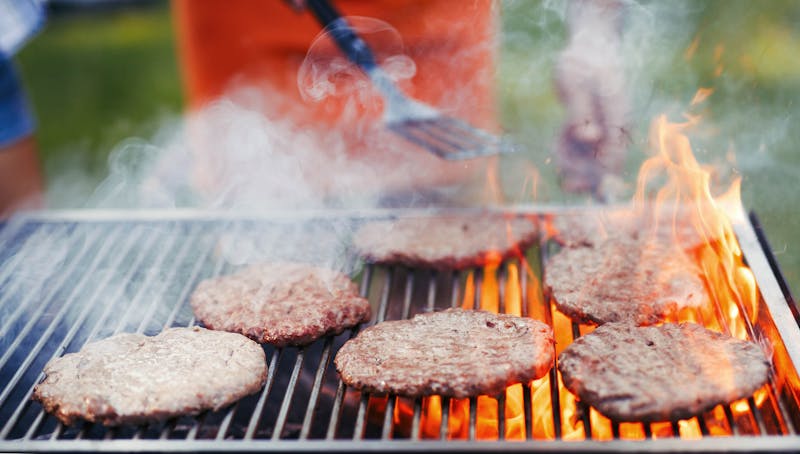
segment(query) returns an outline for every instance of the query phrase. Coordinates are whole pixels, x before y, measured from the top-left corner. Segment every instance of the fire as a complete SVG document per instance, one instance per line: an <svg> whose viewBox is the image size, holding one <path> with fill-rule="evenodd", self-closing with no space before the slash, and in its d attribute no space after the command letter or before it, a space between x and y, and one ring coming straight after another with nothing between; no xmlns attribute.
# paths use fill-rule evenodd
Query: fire
<svg viewBox="0 0 800 454"><path fill-rule="evenodd" d="M489 254L481 276L482 280L478 286L476 273L472 272L467 274L462 306L469 309L475 307L496 313L500 311L500 282L498 278L499 257ZM526 440L526 431L524 411L524 387L519 384L508 387L505 392L504 409L504 439L509 440ZM476 405L475 438L481 440L497 440L499 436L499 404L496 398L480 395L475 401ZM447 408L447 439L465 439L469 438L470 418L470 399L451 399ZM510 263L507 267L502 299L505 313L522 316L523 292L520 283L520 270L518 264ZM439 438L442 421L442 399L439 395L423 398L420 421L420 433L422 438L429 439ZM407 427L411 423L412 405L399 399L394 416L395 424ZM538 281L532 273L529 287L537 285Z"/></svg>
<svg viewBox="0 0 800 454"><path fill-rule="evenodd" d="M639 210L646 210L649 206L656 212L673 210L673 223L680 217L689 222L703 241L701 246L688 255L697 265L709 291L711 301L699 310L683 311L673 321L691 321L704 324L708 328L743 339L751 339L751 327L758 317L758 289L752 271L744 264L742 254L733 229L733 223L743 221L745 217L741 202L739 178L724 193L715 197L711 189L712 178L710 169L700 165L694 157L686 132L698 122L700 117L687 116L687 122L671 123L663 115L654 122L651 138L656 153L641 166L634 203ZM719 406L703 417L709 435L730 435L731 431L723 407ZM698 438L703 435L697 417L678 423L681 438ZM746 400L730 405L735 417L741 413L749 414L750 408ZM702 102L712 93L712 89L700 89L692 100L692 105ZM653 182L662 182L652 202L648 202L647 189ZM769 393L765 388L756 393L756 406L760 408ZM675 233L675 254L684 254ZM720 59L723 51L721 47L716 50Z"/></svg>
<svg viewBox="0 0 800 454"><path fill-rule="evenodd" d="M652 143L656 152L641 165L633 207L636 215L650 215L653 223L671 222L675 246L672 251L694 262L706 284L711 300L702 308L684 308L667 322L689 321L744 339L750 339L752 325L758 317L759 295L754 275L745 264L733 230L734 223L744 220L738 179L723 194L715 196L711 188L711 171L698 163L693 155L687 133L700 119L688 115L685 123L671 123L663 116L655 120L652 130ZM475 419L475 438L481 440L498 440L501 434L505 440L525 440L528 433L536 440L609 440L614 438L631 439L678 437L686 439L700 438L706 433L712 436L730 436L732 432L725 407L718 406L701 417L670 423L613 423L594 409L582 405L564 386L560 373L556 371L524 386L517 384L506 389L503 408L495 397L481 396L476 399L451 399L446 401L437 395L423 399L419 430L421 438L440 438L444 409L446 417L446 439L467 439L470 435L471 412ZM556 355L573 341L573 322L558 310L552 301L545 300L536 263L529 263L523 259L506 264L502 274L500 258L489 255L482 273L469 272L461 303L463 307L527 316L550 323L556 338ZM746 399L731 404L730 411L738 427L753 427L751 403ZM702 241L700 247L687 252L680 244L679 223L688 223ZM413 403L398 398L395 410L395 422L407 428L411 425ZM752 401L758 409L773 398L768 385L754 395ZM712 94L712 89L700 89L691 104L701 103ZM580 325L577 334L587 335L594 328ZM526 418L525 401L531 402L531 414ZM653 186L656 193L648 193Z"/></svg>
<svg viewBox="0 0 800 454"><path fill-rule="evenodd" d="M714 60L715 64L714 77L720 77L724 70L724 65L722 61L724 53L724 46L721 44L716 44L714 51Z"/></svg>
<svg viewBox="0 0 800 454"><path fill-rule="evenodd" d="M691 116L686 123L671 123L662 115L656 120L653 130L653 142L657 152L642 165L635 199L640 209L644 209L647 199L646 190L652 181L666 177L666 183L659 189L655 198L655 211L671 208L688 220L703 240L703 245L695 251L692 258L698 265L710 292L713 303L699 311L701 320L707 327L744 339L748 339L748 324L754 322L758 314L758 292L753 274L743 263L741 250L736 240L731 221L741 220L744 215L740 200L740 180L734 181L727 192L716 198L711 193L711 171L696 162L686 133L699 119ZM699 99L705 92L700 91L695 98Z"/></svg>
<svg viewBox="0 0 800 454"><path fill-rule="evenodd" d="M687 48L684 53L684 57L688 62L693 58L698 48L700 41L700 35L696 35L690 44Z"/></svg>
<svg viewBox="0 0 800 454"><path fill-rule="evenodd" d="M693 106L701 103L707 99L714 92L713 88L700 88L696 93L693 98L690 104Z"/></svg>
<svg viewBox="0 0 800 454"><path fill-rule="evenodd" d="M525 440L525 431L523 389L521 385L514 385L506 390L504 415L505 419L504 438L508 440ZM499 439L498 400L488 396L479 396L476 400L476 420L475 437L480 440ZM500 309L500 284L498 280L498 271L499 261L490 260L483 270L479 301L477 305L480 309L498 313ZM504 296L505 313L521 315L522 302L518 276L519 272L516 264L510 263L508 267ZM453 400L449 422L453 438L467 438L469 425L470 401L466 400ZM475 307L474 274L469 274L463 307L468 308Z"/></svg>

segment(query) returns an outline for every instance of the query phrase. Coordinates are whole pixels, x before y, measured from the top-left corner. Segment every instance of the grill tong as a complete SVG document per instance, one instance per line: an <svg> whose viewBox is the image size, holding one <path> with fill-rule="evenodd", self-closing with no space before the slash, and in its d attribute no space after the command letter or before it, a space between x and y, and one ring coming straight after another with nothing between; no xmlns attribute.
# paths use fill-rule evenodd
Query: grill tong
<svg viewBox="0 0 800 454"><path fill-rule="evenodd" d="M329 34L343 53L366 74L381 94L385 102L383 121L390 130L409 141L446 160L462 160L515 151L509 142L486 131L477 128L462 120L445 115L432 106L410 98L406 96L376 62L371 49L328 0L307 0L306 4L318 21Z"/></svg>

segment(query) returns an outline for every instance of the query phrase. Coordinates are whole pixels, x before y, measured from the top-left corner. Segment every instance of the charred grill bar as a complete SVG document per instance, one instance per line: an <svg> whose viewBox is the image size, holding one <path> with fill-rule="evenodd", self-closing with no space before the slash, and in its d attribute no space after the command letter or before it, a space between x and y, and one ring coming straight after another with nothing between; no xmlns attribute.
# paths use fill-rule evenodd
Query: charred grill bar
<svg viewBox="0 0 800 454"><path fill-rule="evenodd" d="M343 214L321 214L300 220L289 218L253 220L223 219L188 213L171 219L94 214L50 214L15 218L0 230L0 451L174 450L187 451L295 450L499 450L634 450L795 450L800 444L799 394L800 334L793 302L755 222L734 226L745 257L760 289L758 317L752 322L744 316L748 336L774 345L774 373L769 384L748 399L717 408L692 420L649 424L613 423L578 402L561 386L555 366L545 378L495 396L464 400L431 398L412 399L366 395L342 385L332 362L337 350L355 331L323 339L303 349L266 347L269 374L263 391L222 410L140 427L127 426L111 429L85 422L66 428L29 398L47 360L78 350L86 343L123 331L155 334L165 327L196 324L187 298L200 280L237 269L220 253L220 239L226 235L257 238L262 231L278 229L296 232L314 224L308 234L340 228ZM367 265L356 275L362 293L374 305L373 323L410 317L416 313L456 306L482 308L533 316L553 326L560 349L588 330L558 313L541 288L542 267L551 248L546 244L528 249L525 260L510 259L498 267L450 272ZM343 215L348 230L364 220L389 216L390 212ZM713 310L719 326L727 326L723 307ZM532 217L545 211L520 208ZM631 446L626 440L642 440Z"/></svg>

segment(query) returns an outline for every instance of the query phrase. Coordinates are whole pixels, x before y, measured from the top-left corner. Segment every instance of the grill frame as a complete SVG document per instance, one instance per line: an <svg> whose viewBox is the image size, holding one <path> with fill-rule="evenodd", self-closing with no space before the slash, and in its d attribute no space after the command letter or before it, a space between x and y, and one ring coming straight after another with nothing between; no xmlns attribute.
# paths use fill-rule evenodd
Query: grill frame
<svg viewBox="0 0 800 454"><path fill-rule="evenodd" d="M511 442L497 441L484 442L444 440L413 440L419 433L419 399L414 417L416 431L410 440L375 440L361 439L289 440L279 439L280 429L271 439L229 440L196 440L198 424L189 430L184 440L121 439L105 440L5 440L10 428L0 435L0 451L204 451L311 451L323 449L335 451L367 450L414 451L424 450L449 451L517 450L534 451L605 451L636 450L669 451L676 450L707 451L793 450L800 446L800 438L795 432L799 426L796 420L788 424L791 435L747 437L706 437L700 440L664 439L595 441L587 440L581 442L528 440ZM0 246L16 236L30 222L52 223L65 222L89 223L118 222L122 220L133 222L180 222L191 223L206 222L241 223L245 219L251 221L295 221L299 219L371 219L398 216L398 210L336 211L270 213L257 218L230 213L214 213L190 211L158 212L76 211L34 213L14 218L0 232ZM755 217L733 224L748 265L755 275L761 293L763 304L768 310L773 328L767 330L767 334L780 340L782 345L800 346L800 328L792 298L782 278ZM500 209L506 213L538 215L572 210L563 207L545 206L523 206ZM269 379L256 404L255 413L260 415L275 378L278 355L277 351L269 360ZM795 380L800 362L800 348L788 348L785 354L792 365ZM354 433L354 439L363 434L366 399L361 397L356 424L363 431ZM296 355L288 389L293 389L304 356ZM286 413L292 399L283 399L276 421L276 427L286 421ZM332 361L332 341L325 341L321 361ZM169 247L156 251L155 262L160 263L167 258ZM168 317L169 322L189 295L184 293L179 297L174 310ZM387 295L381 295L378 322L385 314ZM400 214L406 217L427 214L425 210L404 210ZM220 433L225 434L233 411L229 411L221 424ZM0 290L10 274L4 267L0 272ZM119 232L130 245L140 238ZM362 279L362 294L369 289L369 277ZM259 421L248 425L246 434L252 435ZM402 316L408 316L409 294L406 298ZM188 239L179 251L186 252L190 245ZM200 267L200 261L191 275L194 279ZM343 392L340 385L335 402L342 402L338 395ZM303 430L307 429L308 413L303 421ZM130 271L135 274L138 266L135 262ZM220 274L222 264L211 273ZM119 254L118 261L122 261L127 254ZM6 421L0 421L0 431L6 425ZM471 434L473 439L475 425L471 424ZM317 367L319 377L325 369ZM190 291L188 283L184 291ZM0 292L0 304L4 298Z"/></svg>

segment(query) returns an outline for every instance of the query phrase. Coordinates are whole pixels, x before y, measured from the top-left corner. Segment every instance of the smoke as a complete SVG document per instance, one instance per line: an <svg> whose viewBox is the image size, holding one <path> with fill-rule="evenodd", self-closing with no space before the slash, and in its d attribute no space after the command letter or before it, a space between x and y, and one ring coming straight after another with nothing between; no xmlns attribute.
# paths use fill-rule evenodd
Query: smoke
<svg viewBox="0 0 800 454"><path fill-rule="evenodd" d="M265 86L237 86L221 99L200 110L167 122L151 140L134 138L123 141L112 150L108 159L109 175L95 190L84 206L94 208L155 209L184 208L211 209L251 213L280 210L347 208L370 208L392 204L415 207L434 203L453 204L470 203L458 195L464 186L473 183L482 170L483 163L473 162L455 163L445 162L393 135L379 122L383 101L365 75L338 52L328 36L322 33L312 45L297 75L299 91L305 103L299 103L290 95ZM401 85L416 74L415 62L406 55L399 33L385 22L364 18L350 18L355 27L376 50L378 60L391 78ZM338 111L338 117L331 123L328 111ZM462 104L468 104L468 96L463 96Z"/></svg>
<svg viewBox="0 0 800 454"><path fill-rule="evenodd" d="M93 208L156 209L184 208L227 209L246 209L252 206L262 210L299 207L313 208L324 203L308 174L316 164L308 158L323 145L285 122L269 120L258 112L236 104L229 100L223 100L166 127L153 140L131 139L122 142L109 154L109 175L95 190L86 205Z"/></svg>
<svg viewBox="0 0 800 454"><path fill-rule="evenodd" d="M796 152L800 139L800 129L792 127L800 116L800 105L796 102L800 87L800 66L792 56L800 51L800 36L795 25L798 9L793 2L779 2L770 6L740 1L674 1L666 2L622 0L621 4L620 49L626 97L629 102L625 143L627 149L618 200L626 200L633 196L638 169L651 152L648 136L652 120L665 113L671 121L682 122L686 111L701 118L688 133L697 161L712 168L713 193L720 193L741 176L744 207L756 210L791 286L800 287L800 255L794 233L800 228L795 181L800 175L800 161ZM555 91L554 71L571 38L568 23L569 1L503 1L503 43L498 73L503 124L526 152L500 162L500 181L513 202L593 203L589 196L565 193L559 185L555 155L566 112ZM699 88L714 90L705 101L689 106Z"/></svg>
<svg viewBox="0 0 800 454"><path fill-rule="evenodd" d="M364 73L338 51L329 33L320 33L311 45L297 75L298 87L303 99L310 102L319 102L329 98L342 98L349 102L360 104L374 104L380 106L380 98L372 88L371 83ZM397 30L384 21L372 18L350 16L348 21L357 34L368 42L382 68L396 84L411 79L417 72L416 64L405 52L402 38Z"/></svg>
<svg viewBox="0 0 800 454"><path fill-rule="evenodd" d="M62 229L45 226L30 235L24 243L8 257L0 275L0 284L3 290L0 294L0 333L9 333L9 336L0 336L0 352L4 355L9 350L7 345L14 338L31 330L33 325L30 321L36 311L52 311L56 308L41 306L35 303L48 295L47 285L53 276L64 264L71 252L68 243L62 240L69 233ZM16 299L19 303L13 304Z"/></svg>
<svg viewBox="0 0 800 454"><path fill-rule="evenodd" d="M165 120L152 137L132 137L117 144L108 154L108 174L83 201L74 197L91 185L78 169L82 163L63 163L49 190L60 206L100 209L147 210L196 209L246 218L298 213L295 222L267 223L258 228L223 233L213 246L215 254L234 266L278 260L306 261L352 274L356 263L343 252L354 227L348 220L321 221L303 213L335 209L367 210L385 206L420 207L482 203L467 186L480 185L484 170L482 162L450 163L413 146L386 130L381 123L382 99L364 74L344 57L327 34L321 33L313 42L297 74L297 88L303 100L265 85L234 84L224 97L198 110ZM391 25L375 19L355 17L348 20L373 48L378 62L396 83L406 88L418 71L414 60L409 56L399 33ZM470 96L457 96L471 89L454 85L450 109L470 108ZM332 108L339 113L332 121L325 109Z"/></svg>
<svg viewBox="0 0 800 454"><path fill-rule="evenodd" d="M102 223L71 230L64 225L43 228L28 238L0 269L0 336L0 352L11 352L11 342L24 333L22 352L39 342L41 333L52 326L64 334L79 322L82 330L65 346L74 351L89 334L94 340L121 331L158 332L165 320L186 326L193 318L186 299L196 283L207 276L230 273L244 265L280 260L309 262L353 275L359 270L347 247L356 224L346 219L316 218L315 210L482 205L489 201L482 179L487 169L481 162L447 163L388 134L378 120L383 103L366 78L337 52L328 36L316 38L296 77L303 105L285 94L260 85L239 86L211 105L183 116L165 119L153 136L126 139L109 152L108 175L99 185L87 178L81 161L56 162L48 196L54 206L99 209L156 210L195 209L244 221L220 224L199 233L172 223L115 225L115 236ZM714 166L718 186L727 186L733 176L742 176L745 205L756 208L793 286L800 286L800 257L795 236L800 224L796 208L798 168L795 147L799 143L797 86L776 84L781 74L770 55L783 44L779 38L769 43L743 39L741 30L760 31L732 18L755 7L741 1L723 5L687 0L664 2L623 0L620 58L625 82L629 130L624 181L630 196L640 163L648 157L647 133L652 119L665 112L673 119L685 112L698 87L714 88L710 98L692 109L705 118L690 134L699 161ZM553 157L565 113L554 88L554 70L569 40L567 1L509 0L502 3L502 31L496 76L501 126L519 142L522 151L499 160L497 180L508 203L585 201L560 191ZM396 82L406 89L421 70L397 31L383 21L355 17L351 21L377 51L379 61ZM454 115L476 115L494 108L468 96L471 86L457 86L447 79L433 102ZM309 107L330 104L340 107L339 121L318 128L303 115ZM487 48L451 51L440 63L456 74L460 61L469 61ZM781 60L790 68L796 52Z"/></svg>
<svg viewBox="0 0 800 454"><path fill-rule="evenodd" d="M439 203L463 191L453 170L381 132L377 119L383 104L364 75L342 56L328 36L320 35L312 44L297 76L298 91L307 105L342 103L340 123L321 132L293 119L300 108L290 99L263 86L240 87L223 100L187 117L167 120L155 137L128 140L116 147L109 159L109 176L85 202L76 198L94 183L83 181L74 166L59 164L50 195L56 206L143 208L187 207L252 210L287 208L371 207L402 199L411 205ZM697 87L712 87L717 90L705 104L706 121L717 132L696 138L702 160L720 167L720 174L759 172L765 167L789 177L797 176L797 167L786 168L774 150L786 150L797 108L786 105L778 112L761 106L760 99L753 99L753 85L774 77L776 64L759 54L759 38L744 39L737 31L759 31L757 7L744 4L722 5L705 1L658 2L623 0L621 4L621 50L629 120L625 181L630 183L646 155L648 122L666 111L674 120L687 106ZM500 52L496 81L502 124L522 145L522 153L500 160L499 177L507 202L554 201L574 200L559 190L553 156L565 112L554 90L554 69L570 38L568 19L570 2L559 0L530 1L510 0L502 2L499 44ZM419 68L406 47L403 36L388 23L372 18L354 17L349 20L375 49L381 64L402 87L419 75ZM473 110L482 107L462 98L463 90L443 90L447 110ZM450 54L452 60L471 58L469 50ZM352 134L369 153L353 150ZM434 186L437 197L418 187ZM736 160L726 157L732 149Z"/></svg>
<svg viewBox="0 0 800 454"><path fill-rule="evenodd" d="M729 4L705 1L650 2L626 0L619 2L622 68L618 68L625 80L625 95L630 105L625 181L632 182L641 163L647 156L647 133L650 123L656 116L666 113L674 120L679 120L697 90L702 87L714 88L715 92L699 111L705 117L696 136L701 155L700 159L719 166L723 173L730 172L730 165L724 157L732 148L737 155L737 172L757 171L764 161L752 158L760 148L770 155L794 140L785 131L786 120L796 117L797 107L768 105L775 100L754 100L760 91L772 90L756 84L758 68L754 68L753 37L743 35L765 29L757 6L740 3ZM568 29L568 8L571 2L559 1L530 2L504 1L503 55L499 72L503 87L502 98L505 124L529 150L525 158L541 171L544 186L538 193L547 199L566 200L571 199L559 190L552 159L565 111L554 93L554 68L572 38ZM520 187L517 180L508 182L507 187ZM510 175L520 166L510 165ZM708 136L709 130L717 131L713 137Z"/></svg>

